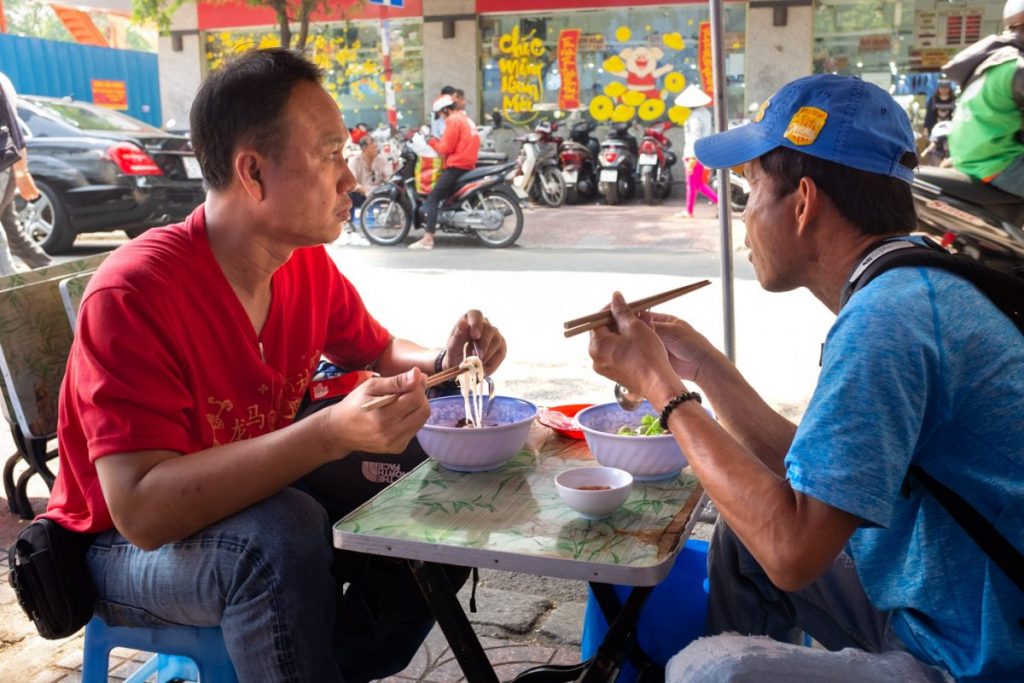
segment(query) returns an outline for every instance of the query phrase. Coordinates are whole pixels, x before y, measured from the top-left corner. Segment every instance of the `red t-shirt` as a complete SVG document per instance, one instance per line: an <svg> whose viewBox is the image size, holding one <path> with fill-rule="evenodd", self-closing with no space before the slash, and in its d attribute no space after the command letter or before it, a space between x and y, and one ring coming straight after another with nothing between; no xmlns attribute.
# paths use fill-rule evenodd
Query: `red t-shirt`
<svg viewBox="0 0 1024 683"><path fill-rule="evenodd" d="M366 310L357 290L342 276L322 246L298 249L272 277L272 304L259 336L210 249L202 205L183 223L152 230L114 252L90 280L80 309L78 325L60 395L58 429L60 468L45 516L72 530L98 532L114 526L99 484L94 460L110 454L159 449L189 454L232 441L256 437L291 424L322 353L342 367L362 367L375 360L387 346L389 334Z"/></svg>

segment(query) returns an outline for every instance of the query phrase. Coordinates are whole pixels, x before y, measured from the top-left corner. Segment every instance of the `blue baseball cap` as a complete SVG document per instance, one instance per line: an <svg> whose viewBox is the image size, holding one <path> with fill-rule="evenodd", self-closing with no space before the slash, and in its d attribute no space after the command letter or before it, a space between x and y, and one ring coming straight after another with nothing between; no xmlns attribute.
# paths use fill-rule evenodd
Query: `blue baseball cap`
<svg viewBox="0 0 1024 683"><path fill-rule="evenodd" d="M914 137L907 114L893 98L880 87L857 78L832 75L814 75L791 81L762 103L752 123L697 140L694 152L702 164L710 168L723 168L741 165L780 147L785 147L826 160L868 172L900 178L909 183L913 178L913 169L899 163L906 153L917 154Z"/></svg>

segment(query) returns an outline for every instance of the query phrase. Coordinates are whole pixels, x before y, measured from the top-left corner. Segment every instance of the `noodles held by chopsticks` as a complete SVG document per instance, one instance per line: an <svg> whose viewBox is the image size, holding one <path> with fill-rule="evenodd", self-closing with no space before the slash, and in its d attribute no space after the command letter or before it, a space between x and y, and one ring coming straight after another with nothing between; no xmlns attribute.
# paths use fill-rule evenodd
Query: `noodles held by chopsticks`
<svg viewBox="0 0 1024 683"><path fill-rule="evenodd" d="M483 399L485 379L484 367L482 361L478 356L468 356L468 342L464 348L464 360L459 366L463 371L458 375L457 380L464 400L465 412L465 417L467 424L475 428L483 428L483 414L484 408ZM489 394L489 400L493 399L493 394Z"/></svg>

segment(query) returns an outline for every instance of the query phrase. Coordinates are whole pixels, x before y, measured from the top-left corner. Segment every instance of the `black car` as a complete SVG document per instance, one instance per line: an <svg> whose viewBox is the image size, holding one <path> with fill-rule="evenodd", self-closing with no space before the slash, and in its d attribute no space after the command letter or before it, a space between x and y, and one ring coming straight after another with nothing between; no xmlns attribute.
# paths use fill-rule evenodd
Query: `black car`
<svg viewBox="0 0 1024 683"><path fill-rule="evenodd" d="M22 95L18 101L17 113L32 134L28 142L29 169L42 195L35 203L18 202L19 214L26 230L51 254L68 253L78 233L122 230L133 237L152 227L181 220L204 200L201 172L187 136L174 135L116 111L73 100Z"/></svg>

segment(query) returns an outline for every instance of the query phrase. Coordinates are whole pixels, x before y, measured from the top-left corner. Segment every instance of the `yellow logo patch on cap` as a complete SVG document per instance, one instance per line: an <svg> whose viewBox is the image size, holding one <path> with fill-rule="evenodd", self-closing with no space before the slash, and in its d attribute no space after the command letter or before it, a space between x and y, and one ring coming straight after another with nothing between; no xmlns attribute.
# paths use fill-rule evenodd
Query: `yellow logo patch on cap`
<svg viewBox="0 0 1024 683"><path fill-rule="evenodd" d="M810 145L815 141L825 124L828 114L823 110L813 107L803 107L794 114L787 127L783 136L796 145L803 146Z"/></svg>
<svg viewBox="0 0 1024 683"><path fill-rule="evenodd" d="M765 115L767 109L770 105L771 101L770 97L764 100L760 106L753 119L753 123L757 123L761 122Z"/></svg>

